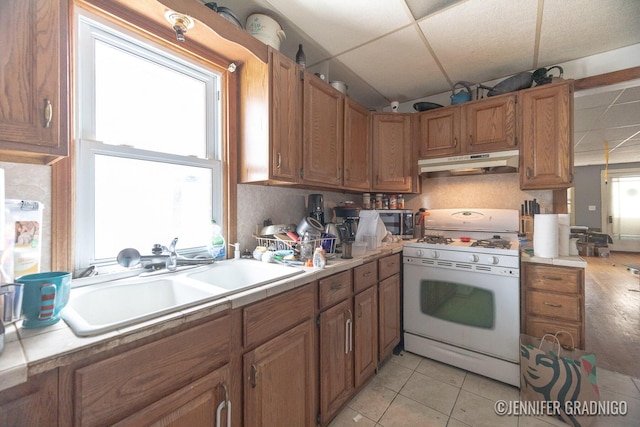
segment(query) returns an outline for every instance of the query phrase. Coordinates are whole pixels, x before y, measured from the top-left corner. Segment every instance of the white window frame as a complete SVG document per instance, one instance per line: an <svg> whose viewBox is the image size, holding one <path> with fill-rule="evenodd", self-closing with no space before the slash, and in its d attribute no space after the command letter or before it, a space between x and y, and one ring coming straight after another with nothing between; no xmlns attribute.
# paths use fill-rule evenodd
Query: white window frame
<svg viewBox="0 0 640 427"><path fill-rule="evenodd" d="M106 273L115 267L115 253L112 259L94 260L94 217L95 197L94 160L96 155L107 155L209 168L212 172L212 215L223 228L224 172L222 157L222 108L220 92L222 85L222 74L212 69L205 69L202 65L102 19L83 11L76 14L77 32L75 37L78 47L76 57L76 135L76 200L81 201L75 206L76 222L74 266L76 270L85 269L95 264ZM207 139L206 158L202 159L194 156L183 156L138 149L133 147L109 145L95 140L95 95L93 77L95 75L93 45L95 38L141 55L153 57L154 61L178 70L206 82L207 109L206 113ZM202 247L182 249L181 253L186 254L200 252L206 248ZM147 177L141 177L141 180L152 180ZM168 245L170 242L157 242ZM132 43L139 47L132 47ZM164 59L169 56L171 60ZM146 253L141 247L141 252Z"/></svg>

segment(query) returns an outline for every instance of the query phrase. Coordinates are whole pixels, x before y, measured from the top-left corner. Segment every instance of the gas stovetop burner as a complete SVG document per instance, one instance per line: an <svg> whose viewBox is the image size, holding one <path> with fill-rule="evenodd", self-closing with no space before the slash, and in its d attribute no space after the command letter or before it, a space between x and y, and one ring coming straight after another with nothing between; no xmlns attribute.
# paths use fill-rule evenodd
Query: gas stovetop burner
<svg viewBox="0 0 640 427"><path fill-rule="evenodd" d="M473 247L493 248L504 249L510 249L511 245L511 242L507 240L493 238L495 239L483 239L475 241L470 245Z"/></svg>
<svg viewBox="0 0 640 427"><path fill-rule="evenodd" d="M417 243L440 244L442 244L447 245L452 243L453 239L439 235L426 235L421 238L417 240Z"/></svg>

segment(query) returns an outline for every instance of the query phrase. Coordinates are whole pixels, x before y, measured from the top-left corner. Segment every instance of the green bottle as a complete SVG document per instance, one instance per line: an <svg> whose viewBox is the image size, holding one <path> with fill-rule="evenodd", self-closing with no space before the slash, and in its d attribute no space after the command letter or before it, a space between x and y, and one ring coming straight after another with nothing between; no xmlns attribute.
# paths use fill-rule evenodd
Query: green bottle
<svg viewBox="0 0 640 427"><path fill-rule="evenodd" d="M225 240L223 236L221 227L212 219L212 235L209 243L207 246L208 251L211 257L215 259L226 259L226 244Z"/></svg>

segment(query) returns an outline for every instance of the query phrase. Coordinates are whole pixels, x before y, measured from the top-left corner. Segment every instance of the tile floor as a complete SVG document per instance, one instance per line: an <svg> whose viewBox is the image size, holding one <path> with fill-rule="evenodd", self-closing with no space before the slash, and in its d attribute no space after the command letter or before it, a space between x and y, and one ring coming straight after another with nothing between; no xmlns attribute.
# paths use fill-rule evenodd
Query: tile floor
<svg viewBox="0 0 640 427"><path fill-rule="evenodd" d="M497 416L494 410L496 400L515 401L519 400L518 388L407 352L403 352L399 355L394 355L379 370L378 374L348 404L333 421L329 427L357 426L362 427L391 427L446 426L450 427L481 426L496 427L500 426L531 427L567 426L563 422L547 416ZM610 416L597 418L591 425L601 427L640 426L640 380L600 368L597 372L602 401L626 401L628 412L626 416Z"/></svg>

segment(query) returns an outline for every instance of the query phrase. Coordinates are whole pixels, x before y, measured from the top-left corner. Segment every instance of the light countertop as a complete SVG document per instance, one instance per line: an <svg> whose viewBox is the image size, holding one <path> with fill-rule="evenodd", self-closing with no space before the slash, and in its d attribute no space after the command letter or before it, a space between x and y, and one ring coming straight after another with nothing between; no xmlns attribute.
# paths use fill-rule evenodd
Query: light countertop
<svg viewBox="0 0 640 427"><path fill-rule="evenodd" d="M47 327L36 329L25 329L21 327L21 321L6 326L5 347L0 359L0 391L27 381L30 376L63 366L94 354L117 347L207 316L244 306L295 288L305 285L321 278L353 268L380 257L401 252L403 247L403 242L380 247L375 251L367 251L364 256L346 260L339 258L329 261L324 269L309 267L302 267L304 271L298 275L211 301L150 320L92 337L78 337L63 320Z"/></svg>

